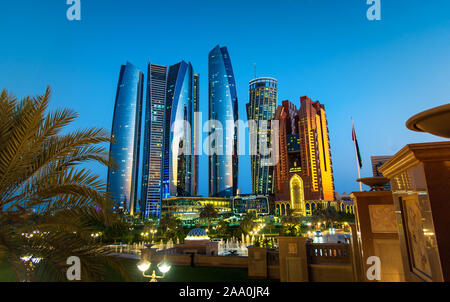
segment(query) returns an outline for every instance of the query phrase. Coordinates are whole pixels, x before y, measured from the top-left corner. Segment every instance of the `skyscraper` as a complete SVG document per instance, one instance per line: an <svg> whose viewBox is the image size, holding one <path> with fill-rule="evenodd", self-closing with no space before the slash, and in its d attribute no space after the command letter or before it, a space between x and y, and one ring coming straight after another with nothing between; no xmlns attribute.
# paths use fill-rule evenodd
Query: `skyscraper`
<svg viewBox="0 0 450 302"><path fill-rule="evenodd" d="M166 104L164 137L163 174L163 198L167 198L181 196L192 196L193 174L193 117L194 101L193 86L194 82L193 69L191 64L183 61L169 67L167 82Z"/></svg>
<svg viewBox="0 0 450 302"><path fill-rule="evenodd" d="M116 169L108 169L107 189L113 199L116 203L115 208L125 208L132 216L135 210L139 165L139 152L143 87L144 75L133 65L127 62L127 64L121 66L116 96L112 127L112 137L113 141L110 145L110 157L117 165Z"/></svg>
<svg viewBox="0 0 450 302"><path fill-rule="evenodd" d="M308 170L307 174L309 174L311 182L311 192L319 192L320 199L329 200L334 200L334 182L331 155L327 119L324 105L319 103L318 101L314 102L305 95L301 99L301 106L299 112L299 128L301 148L301 155L303 166Z"/></svg>
<svg viewBox="0 0 450 302"><path fill-rule="evenodd" d="M279 161L275 168L275 180L276 184L275 197L276 201L291 201L293 209L298 209L305 214L304 200L334 200L334 184L332 164L327 121L324 106L318 102L313 102L306 96L301 98L301 106L299 110L290 101L283 101L282 105L277 108L275 119L279 121Z"/></svg>
<svg viewBox="0 0 450 302"><path fill-rule="evenodd" d="M199 134L200 128L200 122L197 115L194 113L199 113L199 104L200 100L199 95L199 74L194 74L194 84L193 89L194 89L193 93L194 101L194 110L193 141L194 145L193 166L193 187L192 196L199 196L198 186L199 170L198 172L199 157L198 153L200 148L202 147L200 141Z"/></svg>
<svg viewBox="0 0 450 302"><path fill-rule="evenodd" d="M219 197L228 197L236 195L238 183L238 163L237 140L238 131L236 121L238 121L238 103L235 80L231 62L227 48L217 45L209 54L208 68L209 98L209 121L213 120L218 121L218 124L212 125L209 135L209 147L218 152L209 151L209 195ZM226 127L231 124L235 127Z"/></svg>
<svg viewBox="0 0 450 302"><path fill-rule="evenodd" d="M274 119L277 103L277 80L272 78L257 78L250 81L249 86L249 102L246 106L248 120L254 120L259 128L260 121L266 121L267 125L266 129L250 129L249 131L256 133L248 133L255 136L255 140L250 142L257 145L253 147L257 154L251 156L251 169L252 193L255 195L267 195L273 193L273 166L268 164L261 158L266 156L262 155L259 149L260 143L265 144L269 147L271 146L271 135L270 122Z"/></svg>
<svg viewBox="0 0 450 302"><path fill-rule="evenodd" d="M144 162L142 174L141 207L141 212L145 217L152 216L159 216L161 198L162 176L162 166L164 130L165 128L164 120L165 112L166 87L167 77L167 67L149 63L148 66L146 103L143 160Z"/></svg>

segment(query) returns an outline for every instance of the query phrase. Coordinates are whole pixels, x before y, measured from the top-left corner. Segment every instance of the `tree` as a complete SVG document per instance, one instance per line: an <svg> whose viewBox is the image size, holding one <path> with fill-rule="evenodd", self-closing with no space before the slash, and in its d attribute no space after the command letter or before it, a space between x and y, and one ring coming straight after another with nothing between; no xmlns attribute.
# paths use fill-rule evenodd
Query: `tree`
<svg viewBox="0 0 450 302"><path fill-rule="evenodd" d="M287 215L282 217L281 220L282 225L281 232L283 235L290 236L295 236L300 234L301 217L295 215L295 211L293 209L289 209Z"/></svg>
<svg viewBox="0 0 450 302"><path fill-rule="evenodd" d="M209 230L211 218L217 218L218 216L218 212L217 212L212 204L206 204L199 214L200 218L203 218L207 220L208 226L208 230Z"/></svg>
<svg viewBox="0 0 450 302"><path fill-rule="evenodd" d="M313 210L311 221L315 224L317 224L321 222L326 222L324 223L328 226L334 227L334 223L338 218L338 214L337 210L333 207L332 206L328 206L324 209L320 203L315 210Z"/></svg>
<svg viewBox="0 0 450 302"><path fill-rule="evenodd" d="M172 214L168 213L164 213L166 214L161 217L158 227L159 231L162 233L163 237L167 240L171 239L175 241L176 237L181 237L184 233L181 224L181 220L175 217Z"/></svg>
<svg viewBox="0 0 450 302"><path fill-rule="evenodd" d="M247 214L243 216L242 220L241 220L239 225L241 232L245 235L246 235L253 231L257 225L256 221L256 217L254 213L247 213Z"/></svg>
<svg viewBox="0 0 450 302"><path fill-rule="evenodd" d="M61 133L78 115L70 109L48 110L51 92L48 87L44 95L35 97L26 97L19 101L5 90L0 93L0 262L7 261L15 272L17 280L61 281L66 280L67 260L70 256L78 256L81 261L81 276L83 281L100 280L105 276L105 264L112 265L125 275L125 270L117 258L108 256L109 252L92 235L100 225L113 225L115 220L111 218L110 210L112 202L105 190L105 184L88 169L79 167L90 160L113 168L105 148L97 145L110 142L110 137L103 129L91 128ZM34 263L29 259L35 259Z"/></svg>
<svg viewBox="0 0 450 302"><path fill-rule="evenodd" d="M324 216L327 226L334 227L334 224L338 217L339 216L337 211L334 207L330 206L328 206L325 210Z"/></svg>
<svg viewBox="0 0 450 302"><path fill-rule="evenodd" d="M220 220L217 226L217 235L220 237L227 239L233 236L233 231L228 222L224 220Z"/></svg>
<svg viewBox="0 0 450 302"><path fill-rule="evenodd" d="M272 229L276 227L274 220L271 218L267 221L266 226L267 230L268 229L270 234L272 233Z"/></svg>

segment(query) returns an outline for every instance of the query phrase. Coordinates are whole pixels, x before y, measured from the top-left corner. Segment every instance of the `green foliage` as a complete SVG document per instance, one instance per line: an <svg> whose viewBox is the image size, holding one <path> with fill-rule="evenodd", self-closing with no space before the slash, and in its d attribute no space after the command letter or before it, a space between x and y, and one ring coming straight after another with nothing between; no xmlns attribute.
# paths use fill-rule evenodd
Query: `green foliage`
<svg viewBox="0 0 450 302"><path fill-rule="evenodd" d="M253 230L254 230L257 225L255 213L248 213L246 214L245 214L240 222L239 226L240 232L241 234L236 234L239 235L235 237L239 237L242 234L247 235L248 234Z"/></svg>
<svg viewBox="0 0 450 302"><path fill-rule="evenodd" d="M337 221L338 223L342 223L346 222L349 223L353 223L355 222L355 218L354 214L350 213L346 213L341 211L339 212L338 213Z"/></svg>
<svg viewBox="0 0 450 302"><path fill-rule="evenodd" d="M175 242L177 238L181 239L184 239L185 235L181 222L181 220L173 216L172 214L166 213L161 218L159 222L158 228L158 232L162 235L162 239L166 242L170 240L170 239Z"/></svg>
<svg viewBox="0 0 450 302"><path fill-rule="evenodd" d="M280 231L280 235L287 236L297 236L301 235L301 224L302 220L301 216L296 216L294 210L290 209L287 214L288 215L281 217L281 222L282 226Z"/></svg>
<svg viewBox="0 0 450 302"><path fill-rule="evenodd" d="M228 239L232 237L233 235L233 229L229 224L228 222L224 220L220 220L216 228L216 236L226 239Z"/></svg>
<svg viewBox="0 0 450 302"><path fill-rule="evenodd" d="M208 224L208 230L209 230L211 219L219 217L218 216L218 212L217 212L212 204L206 204L199 214L200 218L206 219Z"/></svg>
<svg viewBox="0 0 450 302"><path fill-rule="evenodd" d="M18 280L43 281L66 281L67 258L71 256L79 256L82 265L81 276L83 281L102 280L105 275L104 264L108 264L125 274L120 262L114 257L110 257L100 241L91 236L101 225L114 228L116 222L110 213L111 202L105 190L105 184L89 170L80 168L80 164L93 161L112 168L106 148L97 145L110 142L110 137L103 129L91 128L61 133L78 115L70 109L48 110L50 98L50 91L48 87L44 95L35 97L26 97L19 101L5 90L0 93L0 262L5 261L10 265ZM42 259L39 263L33 265L20 259L25 256Z"/></svg>
<svg viewBox="0 0 450 302"><path fill-rule="evenodd" d="M329 227L333 227L335 222L338 218L339 215L337 211L334 207L330 206L323 208L321 204L319 204L317 208L313 210L311 218L312 223L316 224L325 222L326 226Z"/></svg>
<svg viewBox="0 0 450 302"><path fill-rule="evenodd" d="M264 247L269 248L271 249L275 247L275 243L273 237L261 239L258 237L256 240L254 245L258 247Z"/></svg>

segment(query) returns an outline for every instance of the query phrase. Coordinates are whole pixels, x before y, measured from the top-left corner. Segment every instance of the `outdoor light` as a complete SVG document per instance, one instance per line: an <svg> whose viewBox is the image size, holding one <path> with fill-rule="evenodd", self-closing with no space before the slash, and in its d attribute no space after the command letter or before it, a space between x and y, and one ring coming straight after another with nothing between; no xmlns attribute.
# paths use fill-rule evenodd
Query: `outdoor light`
<svg viewBox="0 0 450 302"><path fill-rule="evenodd" d="M140 260L137 265L138 269L142 272L144 277L149 278L151 278L149 282L157 282L157 279L161 279L165 277L165 275L171 268L171 267L168 262L164 261L158 264L158 268L159 270L162 274L162 276L160 276L156 275L156 271L154 269L151 276L144 273L150 268L151 264L151 262L147 260Z"/></svg>
<svg viewBox="0 0 450 302"><path fill-rule="evenodd" d="M20 258L22 260L26 262L28 262L31 258L31 256L24 256Z"/></svg>
<svg viewBox="0 0 450 302"><path fill-rule="evenodd" d="M138 262L137 266L140 271L144 273L150 268L151 263L149 261L145 260L142 260Z"/></svg>
<svg viewBox="0 0 450 302"><path fill-rule="evenodd" d="M158 265L158 270L159 268L160 272L164 274L168 272L171 268L171 267L167 262L163 262Z"/></svg>

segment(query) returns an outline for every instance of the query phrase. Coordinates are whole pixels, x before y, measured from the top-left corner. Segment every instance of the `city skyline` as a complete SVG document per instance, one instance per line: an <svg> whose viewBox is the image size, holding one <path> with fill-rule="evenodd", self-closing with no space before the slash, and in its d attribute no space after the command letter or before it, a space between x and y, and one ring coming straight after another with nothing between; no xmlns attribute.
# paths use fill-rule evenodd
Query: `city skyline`
<svg viewBox="0 0 450 302"><path fill-rule="evenodd" d="M405 143L439 140L431 135L409 132L404 125L410 116L425 109L448 102L448 86L450 42L438 38L449 33L450 23L445 16L449 3L444 1L420 4L409 1L383 2L383 19L376 24L365 20L366 5L360 1L336 4L332 0L321 6L307 3L287 3L290 9L273 7L272 28L268 29L256 18L247 14L252 5L248 3L229 2L234 19L240 19L238 27L232 25L233 36L229 37L229 23L219 17L212 19L204 12L213 9L221 17L224 13L216 9L218 4L202 2L201 18L184 3L178 2L179 9L188 9L191 18L198 21L195 45L176 49L170 41L160 46L137 38L147 25L163 19L145 20L144 15L148 4L139 4L134 8L123 3L111 2L108 14L101 14L104 5L93 3L83 6L83 19L78 23L70 23L65 18L65 4L56 5L48 0L30 10L24 10L21 1L5 4L3 12L10 11L23 26L12 26L13 19L8 15L0 21L2 28L13 28L5 35L5 46L1 51L1 68L0 83L20 97L29 94L39 94L46 85L53 86L55 107L67 106L79 112L80 117L73 126L84 125L101 126L109 131L111 125L118 66L128 60L143 70L149 60L167 65L187 57L201 76L207 74L206 61L207 52L218 43L229 46L236 75L240 117L244 120L248 92L246 87L253 76L253 63L257 62L257 75L277 78L279 82L279 101L289 99L299 107L299 96L306 95L326 105L334 163L336 191L340 193L358 190L353 145L351 139L351 115L354 120L364 164L360 175L371 176L370 156L392 154ZM118 26L127 29L128 14L143 21L145 26L134 35L124 37L124 44L111 46L111 37L116 36ZM242 192L251 192L250 175L250 160L244 156L240 158L240 188ZM207 113L207 76L202 76L200 86L201 112ZM267 42L266 49L254 45L255 39L263 36ZM178 44L186 41L188 27L180 30ZM162 12L170 8L166 5L153 3L152 10ZM106 168L89 166L106 180ZM162 29L152 40L161 42L168 32ZM207 195L207 184L200 182L200 195ZM208 167L203 156L200 160L200 172ZM261 5L258 10L262 13L269 9ZM187 19L174 20L174 26ZM213 28L198 25L213 23ZM42 31L51 34L42 36Z"/></svg>

